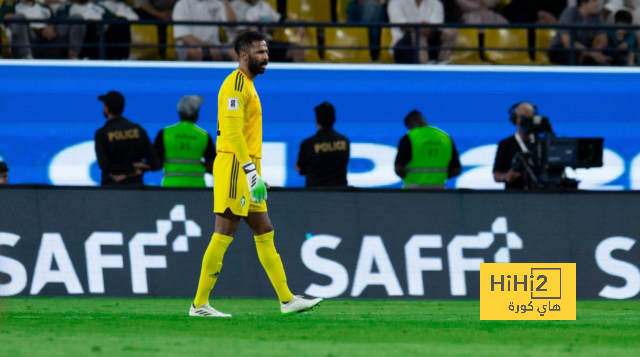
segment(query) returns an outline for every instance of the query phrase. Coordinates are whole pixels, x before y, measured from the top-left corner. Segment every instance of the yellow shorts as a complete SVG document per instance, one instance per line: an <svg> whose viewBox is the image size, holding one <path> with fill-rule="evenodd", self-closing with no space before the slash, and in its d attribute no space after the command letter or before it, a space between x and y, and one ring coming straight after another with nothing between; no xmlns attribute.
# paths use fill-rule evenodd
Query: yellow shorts
<svg viewBox="0 0 640 357"><path fill-rule="evenodd" d="M236 216L248 216L248 212L267 212L266 200L259 204L251 202L249 189L246 180L246 176L234 154L228 153L218 153L215 159L213 171L214 181L214 213L223 213L229 208ZM256 165L258 174L261 175L261 168L260 159L252 158L252 160Z"/></svg>

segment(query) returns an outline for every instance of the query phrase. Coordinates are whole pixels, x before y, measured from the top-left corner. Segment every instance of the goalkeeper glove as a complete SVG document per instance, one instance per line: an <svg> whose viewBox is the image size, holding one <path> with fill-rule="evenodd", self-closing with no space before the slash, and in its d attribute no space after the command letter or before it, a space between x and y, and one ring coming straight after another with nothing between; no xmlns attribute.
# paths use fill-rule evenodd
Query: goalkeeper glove
<svg viewBox="0 0 640 357"><path fill-rule="evenodd" d="M256 165L251 161L242 165L243 169L245 173L248 186L250 191L251 201L255 203L261 203L267 199L267 189L269 186L257 172L256 169Z"/></svg>

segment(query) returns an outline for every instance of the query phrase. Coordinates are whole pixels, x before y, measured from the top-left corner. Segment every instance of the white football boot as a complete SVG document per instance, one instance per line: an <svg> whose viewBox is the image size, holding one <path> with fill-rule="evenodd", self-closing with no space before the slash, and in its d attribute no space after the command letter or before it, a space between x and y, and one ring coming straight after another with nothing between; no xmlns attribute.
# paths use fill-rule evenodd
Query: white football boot
<svg viewBox="0 0 640 357"><path fill-rule="evenodd" d="M281 312L283 316L294 315L303 312L312 311L314 307L319 306L323 299L321 298L310 299L306 299L302 296L298 296L294 295L292 300L287 303L281 303Z"/></svg>
<svg viewBox="0 0 640 357"><path fill-rule="evenodd" d="M231 314L226 314L218 311L209 305L209 303L196 308L193 302L190 308L189 316L200 317L231 317Z"/></svg>

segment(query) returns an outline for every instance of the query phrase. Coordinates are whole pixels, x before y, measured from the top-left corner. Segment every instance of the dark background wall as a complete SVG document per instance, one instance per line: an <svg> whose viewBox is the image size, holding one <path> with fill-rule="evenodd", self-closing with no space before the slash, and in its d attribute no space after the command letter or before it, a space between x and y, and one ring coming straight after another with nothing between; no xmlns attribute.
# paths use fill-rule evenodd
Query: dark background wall
<svg viewBox="0 0 640 357"><path fill-rule="evenodd" d="M638 298L640 290L640 246L635 244L640 236L640 196L633 193L551 193L358 191L342 192L271 190L268 203L270 216L275 228L276 246L283 260L291 289L295 294L322 295L328 297L470 299L479 299L479 262L560 263L577 263L577 298ZM211 190L116 190L85 188L14 188L0 189L0 295L38 295L63 296L72 293L87 296L192 296L196 290L202 256L215 226ZM214 292L218 296L276 296L258 260L251 233L243 222L225 257L224 266ZM112 245L102 245L98 253L86 243L90 238L111 240ZM101 256L117 266L120 259L122 267L99 269ZM104 292L97 293L100 282L104 284ZM162 266L166 267L145 269L145 265ZM90 277L87 270L97 266Z"/></svg>

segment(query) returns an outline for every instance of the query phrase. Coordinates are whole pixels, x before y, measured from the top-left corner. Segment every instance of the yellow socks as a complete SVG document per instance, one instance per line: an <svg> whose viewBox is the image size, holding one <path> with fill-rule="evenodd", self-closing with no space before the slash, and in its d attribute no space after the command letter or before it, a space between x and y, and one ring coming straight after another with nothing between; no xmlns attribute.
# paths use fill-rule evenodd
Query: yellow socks
<svg viewBox="0 0 640 357"><path fill-rule="evenodd" d="M234 238L215 233L212 238L203 258L201 273L197 293L193 304L197 307L204 305L209 301L209 295L215 284L219 275L222 265L223 256L233 239Z"/></svg>
<svg viewBox="0 0 640 357"><path fill-rule="evenodd" d="M259 259L268 275L269 278L281 302L288 302L292 300L293 296L287 285L285 272L279 254L277 254L274 244L274 231L258 236L254 236Z"/></svg>
<svg viewBox="0 0 640 357"><path fill-rule="evenodd" d="M200 279L194 305L198 307L208 303L210 293L216 282L222 266L223 255L234 238L215 233L212 238L203 259ZM277 253L274 244L274 231L255 237L256 246L259 259L265 270L281 302L288 302L292 300L293 296L287 285L285 272L280 257Z"/></svg>

